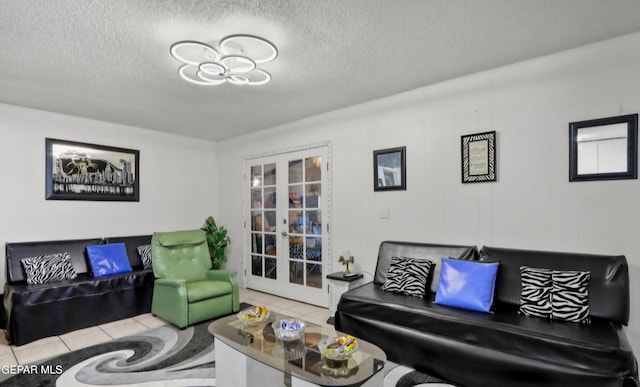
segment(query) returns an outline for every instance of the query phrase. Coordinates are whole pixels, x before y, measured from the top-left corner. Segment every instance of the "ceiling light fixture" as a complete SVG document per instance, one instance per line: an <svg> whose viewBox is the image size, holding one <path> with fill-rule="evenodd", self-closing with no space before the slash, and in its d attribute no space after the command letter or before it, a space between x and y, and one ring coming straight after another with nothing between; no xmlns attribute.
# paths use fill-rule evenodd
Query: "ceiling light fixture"
<svg viewBox="0 0 640 387"><path fill-rule="evenodd" d="M228 83L235 85L262 85L268 83L271 79L271 75L257 66L274 60L278 54L276 46L264 39L250 35L230 35L220 40L218 47L197 41L181 41L171 45L170 52L173 57L183 63L178 70L178 74L185 80L193 84L210 86Z"/></svg>

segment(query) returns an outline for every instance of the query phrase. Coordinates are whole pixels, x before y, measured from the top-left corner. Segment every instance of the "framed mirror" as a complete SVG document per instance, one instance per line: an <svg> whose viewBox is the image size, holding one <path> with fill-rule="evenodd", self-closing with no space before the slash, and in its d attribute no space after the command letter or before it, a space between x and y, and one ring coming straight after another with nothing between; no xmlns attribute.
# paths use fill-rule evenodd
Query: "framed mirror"
<svg viewBox="0 0 640 387"><path fill-rule="evenodd" d="M638 114L627 115L569 123L569 181L585 181L623 179L637 179L637 138Z"/></svg>
<svg viewBox="0 0 640 387"><path fill-rule="evenodd" d="M406 146L393 148L377 150L373 151L374 191L406 190L406 162L405 158Z"/></svg>

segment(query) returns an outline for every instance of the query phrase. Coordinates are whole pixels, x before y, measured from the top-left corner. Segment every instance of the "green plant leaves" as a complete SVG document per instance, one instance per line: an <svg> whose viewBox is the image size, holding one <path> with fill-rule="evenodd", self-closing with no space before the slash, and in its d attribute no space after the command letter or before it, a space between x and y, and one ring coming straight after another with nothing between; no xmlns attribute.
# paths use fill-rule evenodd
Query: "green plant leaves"
<svg viewBox="0 0 640 387"><path fill-rule="evenodd" d="M209 216L205 221L205 225L201 228L205 233L207 242L212 262L212 268L217 271L226 260L227 262L227 258L224 253L225 249L231 242L230 238L227 234L227 230L223 227L219 227L217 226L213 217Z"/></svg>

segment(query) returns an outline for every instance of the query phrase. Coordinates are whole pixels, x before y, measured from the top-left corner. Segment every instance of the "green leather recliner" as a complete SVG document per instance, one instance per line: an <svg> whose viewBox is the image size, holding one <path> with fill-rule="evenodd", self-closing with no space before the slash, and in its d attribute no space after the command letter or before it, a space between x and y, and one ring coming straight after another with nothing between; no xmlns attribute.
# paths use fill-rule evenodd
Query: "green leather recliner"
<svg viewBox="0 0 640 387"><path fill-rule="evenodd" d="M235 273L218 270L210 270L212 266L209 251L204 232L200 230L189 230L183 231L154 233L152 240L152 262L155 279L152 303L152 313L172 323L181 328L217 317L230 314L239 310L239 291Z"/></svg>

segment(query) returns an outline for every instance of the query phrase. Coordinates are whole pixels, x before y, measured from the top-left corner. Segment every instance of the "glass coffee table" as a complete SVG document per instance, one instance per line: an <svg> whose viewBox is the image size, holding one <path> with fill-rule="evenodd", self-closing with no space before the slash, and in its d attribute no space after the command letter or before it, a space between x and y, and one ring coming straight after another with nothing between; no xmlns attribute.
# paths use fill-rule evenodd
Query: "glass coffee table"
<svg viewBox="0 0 640 387"><path fill-rule="evenodd" d="M216 383L217 387L256 386L289 386L296 387L319 386L361 386L383 368L386 362L386 355L379 347L357 338L358 348L348 361L332 361L321 356L317 344L323 337L346 335L328 326L321 326L307 322L304 335L300 340L289 342L284 342L275 336L271 325L275 320L292 318L272 311L267 321L257 326L245 327L235 314L215 321L209 325L208 330L215 336Z"/></svg>

